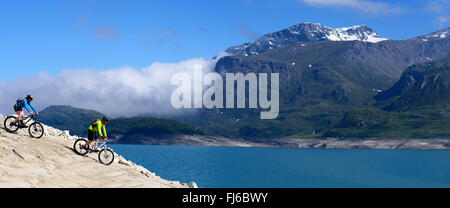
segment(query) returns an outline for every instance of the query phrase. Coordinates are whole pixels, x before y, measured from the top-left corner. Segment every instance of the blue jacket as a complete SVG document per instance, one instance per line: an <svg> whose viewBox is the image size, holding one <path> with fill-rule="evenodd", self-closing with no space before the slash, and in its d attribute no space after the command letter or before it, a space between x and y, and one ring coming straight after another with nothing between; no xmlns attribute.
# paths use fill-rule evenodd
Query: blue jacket
<svg viewBox="0 0 450 208"><path fill-rule="evenodd" d="M29 113L30 111L30 110L28 106L30 106L35 113L37 113L36 109L33 106L28 100L24 99L25 100L22 100L18 103L15 105L20 109L23 109L24 107L26 108ZM18 105L19 103L19 106L16 105Z"/></svg>

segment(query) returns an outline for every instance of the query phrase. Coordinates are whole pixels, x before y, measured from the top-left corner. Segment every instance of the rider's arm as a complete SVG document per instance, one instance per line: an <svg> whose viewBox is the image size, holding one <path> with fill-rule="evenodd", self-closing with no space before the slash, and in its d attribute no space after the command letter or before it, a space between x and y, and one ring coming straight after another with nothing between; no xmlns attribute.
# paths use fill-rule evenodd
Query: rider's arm
<svg viewBox="0 0 450 208"><path fill-rule="evenodd" d="M96 124L98 132L101 137L104 137L104 133L103 135L102 131L101 127L105 125L102 124L102 121L98 120L97 119Z"/></svg>
<svg viewBox="0 0 450 208"><path fill-rule="evenodd" d="M104 135L104 137L107 138L107 134L105 125L104 124L102 128ZM101 131L100 129L99 131Z"/></svg>
<svg viewBox="0 0 450 208"><path fill-rule="evenodd" d="M36 114L37 114L37 112L33 105L30 103L28 103L29 105Z"/></svg>
<svg viewBox="0 0 450 208"><path fill-rule="evenodd" d="M28 102L25 100L21 101L23 102L25 107L29 113L31 112L28 106ZM31 105L31 104L30 103L30 105ZM34 109L34 108L33 107L33 109Z"/></svg>

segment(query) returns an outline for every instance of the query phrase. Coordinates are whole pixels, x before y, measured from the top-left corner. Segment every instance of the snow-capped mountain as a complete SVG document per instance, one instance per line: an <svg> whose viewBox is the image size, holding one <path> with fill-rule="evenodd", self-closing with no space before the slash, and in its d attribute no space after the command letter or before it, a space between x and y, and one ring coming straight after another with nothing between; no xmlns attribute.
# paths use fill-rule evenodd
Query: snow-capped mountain
<svg viewBox="0 0 450 208"><path fill-rule="evenodd" d="M238 46L231 47L225 51L234 55L240 54L248 56L258 55L268 50L283 47L298 42L336 41L360 41L376 43L381 41L388 40L387 38L380 37L374 30L369 27L364 25L338 28L327 27L317 23L301 23L280 31L267 34L259 38L253 43L248 43Z"/></svg>
<svg viewBox="0 0 450 208"><path fill-rule="evenodd" d="M446 28L439 30L428 35L422 36L420 36L416 38L417 40L426 42L426 41L438 39L442 39L446 38L450 36L450 28Z"/></svg>

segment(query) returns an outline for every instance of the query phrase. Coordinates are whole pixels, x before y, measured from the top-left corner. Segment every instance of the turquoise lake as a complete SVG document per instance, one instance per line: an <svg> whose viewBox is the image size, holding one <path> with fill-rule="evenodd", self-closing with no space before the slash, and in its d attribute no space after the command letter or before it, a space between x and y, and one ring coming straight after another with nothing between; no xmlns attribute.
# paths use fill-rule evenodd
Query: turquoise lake
<svg viewBox="0 0 450 208"><path fill-rule="evenodd" d="M450 150L382 150L360 149L307 149L283 148L231 147L179 146L127 145L110 145L116 152L122 155L127 159L145 167L163 179L179 181L183 183L194 181L202 188L330 188L342 187L346 188L399 187L450 187Z"/></svg>

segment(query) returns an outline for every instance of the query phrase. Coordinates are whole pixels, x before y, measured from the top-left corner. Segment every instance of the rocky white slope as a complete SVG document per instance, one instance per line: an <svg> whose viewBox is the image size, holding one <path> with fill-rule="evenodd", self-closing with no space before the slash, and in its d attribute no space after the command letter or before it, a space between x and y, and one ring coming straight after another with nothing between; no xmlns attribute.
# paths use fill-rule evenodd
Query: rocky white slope
<svg viewBox="0 0 450 208"><path fill-rule="evenodd" d="M21 130L15 134L11 134L6 132L3 127L4 117L0 114L0 188L9 187L41 187L45 188L64 187L76 188L83 187L102 188L100 187L113 188L139 187L158 188L181 188L196 187L195 183L185 184L175 181L169 181L162 179L143 167L135 164L116 154L115 160L112 165L107 166L98 162L97 154L92 153L84 157L80 156L73 152L72 148L74 142L78 137L71 136L68 131L61 131L45 125L45 135L40 139L33 139L28 134L27 129Z"/></svg>

